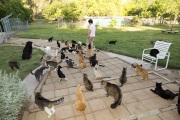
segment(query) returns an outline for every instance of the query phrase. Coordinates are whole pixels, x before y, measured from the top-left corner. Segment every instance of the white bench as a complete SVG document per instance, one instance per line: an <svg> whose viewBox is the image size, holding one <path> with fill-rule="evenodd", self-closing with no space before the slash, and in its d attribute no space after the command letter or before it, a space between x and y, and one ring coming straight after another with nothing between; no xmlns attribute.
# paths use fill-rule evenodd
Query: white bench
<svg viewBox="0 0 180 120"><path fill-rule="evenodd" d="M168 65L170 54L169 50L168 52L170 46L172 43L165 42L161 41L156 41L154 47L152 48L144 49L142 55L142 60L141 64L143 65L143 61L145 60L150 62L151 63L155 63L155 69L156 71L166 69ZM164 68L157 69L158 60L161 59L166 59L167 56L166 65ZM160 52L157 54L157 57L154 57L150 55L150 50L153 50L151 49L156 49Z"/></svg>

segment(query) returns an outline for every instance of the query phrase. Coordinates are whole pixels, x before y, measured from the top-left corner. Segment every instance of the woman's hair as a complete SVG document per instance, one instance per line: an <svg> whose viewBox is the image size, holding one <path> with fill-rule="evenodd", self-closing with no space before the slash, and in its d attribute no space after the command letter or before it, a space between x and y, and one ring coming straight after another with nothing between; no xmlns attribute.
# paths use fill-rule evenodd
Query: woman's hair
<svg viewBox="0 0 180 120"><path fill-rule="evenodd" d="M93 20L91 19L88 20L89 23L93 23Z"/></svg>

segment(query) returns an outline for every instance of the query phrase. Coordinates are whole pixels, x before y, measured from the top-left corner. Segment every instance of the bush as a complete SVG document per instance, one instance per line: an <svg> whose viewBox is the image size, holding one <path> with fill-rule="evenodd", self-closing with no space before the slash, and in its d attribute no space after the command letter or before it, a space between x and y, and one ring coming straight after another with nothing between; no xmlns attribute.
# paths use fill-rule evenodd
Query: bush
<svg viewBox="0 0 180 120"><path fill-rule="evenodd" d="M110 23L110 26L113 27L117 25L117 21L113 19L112 19Z"/></svg>
<svg viewBox="0 0 180 120"><path fill-rule="evenodd" d="M1 70L0 71L0 104L0 120L18 120L21 110L24 105L26 101L27 95L27 90L26 90L24 85L22 84L21 80L18 76L18 71L15 75L9 74L9 75Z"/></svg>
<svg viewBox="0 0 180 120"><path fill-rule="evenodd" d="M135 26L139 24L140 22L140 18L138 16L134 16L132 20L131 21L133 26Z"/></svg>

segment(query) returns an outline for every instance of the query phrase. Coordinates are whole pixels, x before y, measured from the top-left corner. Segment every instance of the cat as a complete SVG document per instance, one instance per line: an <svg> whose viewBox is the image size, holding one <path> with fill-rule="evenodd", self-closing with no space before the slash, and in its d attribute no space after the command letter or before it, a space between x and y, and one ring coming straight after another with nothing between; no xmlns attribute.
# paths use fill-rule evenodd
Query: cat
<svg viewBox="0 0 180 120"><path fill-rule="evenodd" d="M85 64L84 60L79 60L79 64L77 66L81 69L82 69L86 67L86 62Z"/></svg>
<svg viewBox="0 0 180 120"><path fill-rule="evenodd" d="M154 57L157 57L157 54L159 54L159 51L157 49L153 49L150 51L150 55Z"/></svg>
<svg viewBox="0 0 180 120"><path fill-rule="evenodd" d="M32 49L33 51L32 44L34 42L29 41L27 42L26 43L26 44L23 50L22 59L24 60L32 58Z"/></svg>
<svg viewBox="0 0 180 120"><path fill-rule="evenodd" d="M61 48L60 52L64 52L68 49L70 49L68 47L64 47L62 48Z"/></svg>
<svg viewBox="0 0 180 120"><path fill-rule="evenodd" d="M37 81L38 80L40 83L40 77L41 79L43 75L43 71L49 67L42 66L44 67L42 67L38 69L33 73L31 70L31 74L34 75L35 75Z"/></svg>
<svg viewBox="0 0 180 120"><path fill-rule="evenodd" d="M48 42L52 42L53 38L54 37L50 37L49 39L48 37Z"/></svg>
<svg viewBox="0 0 180 120"><path fill-rule="evenodd" d="M71 53L69 54L74 54L75 55L76 54L76 50L69 48L71 49L68 49L65 51L69 53L67 54Z"/></svg>
<svg viewBox="0 0 180 120"><path fill-rule="evenodd" d="M51 48L50 46L44 46L44 52L48 54L50 52Z"/></svg>
<svg viewBox="0 0 180 120"><path fill-rule="evenodd" d="M167 89L165 90L163 90L162 85L162 83L160 83L156 82L156 86L155 90L151 89L150 90L154 93L158 95L163 98L168 100L169 99L173 100L177 95L178 97L178 93L176 94L175 94L171 91Z"/></svg>
<svg viewBox="0 0 180 120"><path fill-rule="evenodd" d="M84 73L83 74L83 80L85 87L88 91L95 91L93 89L93 85L91 81L88 79L88 75Z"/></svg>
<svg viewBox="0 0 180 120"><path fill-rule="evenodd" d="M66 62L68 66L68 68L73 68L78 69L74 67L75 65L75 64L73 60L68 58L68 55L66 58Z"/></svg>
<svg viewBox="0 0 180 120"><path fill-rule="evenodd" d="M55 112L54 105L56 105L60 104L64 102L64 97L61 97L61 98L57 100L51 101L43 97L40 93L41 92L35 93L35 103L40 109L45 110L46 114L47 113L49 119Z"/></svg>
<svg viewBox="0 0 180 120"><path fill-rule="evenodd" d="M180 116L180 88L179 86L179 91L178 100L177 107L178 113Z"/></svg>
<svg viewBox="0 0 180 120"><path fill-rule="evenodd" d="M87 48L87 55L92 56L93 52L93 50L91 44L89 44Z"/></svg>
<svg viewBox="0 0 180 120"><path fill-rule="evenodd" d="M63 79L68 80L65 75L62 71L61 68L63 68L59 65L58 64L57 73L59 77L59 81L61 81Z"/></svg>
<svg viewBox="0 0 180 120"><path fill-rule="evenodd" d="M109 95L113 97L115 102L112 104L111 103L111 108L114 109L116 109L118 105L120 105L122 101L122 94L121 90L118 86L118 85L110 83L111 82L104 81L102 80L100 84L101 84L101 87L103 87L107 93L107 98Z"/></svg>
<svg viewBox="0 0 180 120"><path fill-rule="evenodd" d="M122 88L123 84L127 81L127 75L126 77L127 72L127 68L125 67L123 67L122 73L119 79L119 81L121 84L120 88L121 86Z"/></svg>
<svg viewBox="0 0 180 120"><path fill-rule="evenodd" d="M69 49L70 45L69 41L66 41L65 44Z"/></svg>
<svg viewBox="0 0 180 120"><path fill-rule="evenodd" d="M110 77L103 77L102 74L98 69L99 65L97 64L96 64L93 70L94 70L95 78L95 80L106 78L112 78Z"/></svg>
<svg viewBox="0 0 180 120"><path fill-rule="evenodd" d="M72 40L70 41L74 44L76 44L78 43L74 40Z"/></svg>
<svg viewBox="0 0 180 120"><path fill-rule="evenodd" d="M118 40L112 40L107 43L110 44L108 45L113 44L115 45L117 41Z"/></svg>
<svg viewBox="0 0 180 120"><path fill-rule="evenodd" d="M61 46L59 42L57 40L57 47L60 48Z"/></svg>
<svg viewBox="0 0 180 120"><path fill-rule="evenodd" d="M99 63L98 62L96 59L96 53L94 53L94 55L89 57L88 60L89 58L90 65L91 67L95 67L95 65ZM99 66L105 67L105 65L99 64Z"/></svg>
<svg viewBox="0 0 180 120"><path fill-rule="evenodd" d="M82 91L82 86L79 84L78 83L77 89L76 96L75 109L78 111L82 112L84 116L85 120L86 118L85 110L86 108L86 102L83 96Z"/></svg>
<svg viewBox="0 0 180 120"><path fill-rule="evenodd" d="M9 66L10 66L13 71L15 69L13 68L20 69L19 65L20 67L20 63L17 61L10 61L8 60L7 62Z"/></svg>
<svg viewBox="0 0 180 120"><path fill-rule="evenodd" d="M135 63L132 65L135 66L136 70L136 74L138 75L139 74L143 75L142 76L141 80L142 79L147 79L148 81L148 71L140 66L139 64Z"/></svg>
<svg viewBox="0 0 180 120"><path fill-rule="evenodd" d="M55 71L58 65L58 62L52 61L46 61L47 66L55 68L54 69L54 71Z"/></svg>
<svg viewBox="0 0 180 120"><path fill-rule="evenodd" d="M63 38L61 39L61 43L64 43L65 42Z"/></svg>

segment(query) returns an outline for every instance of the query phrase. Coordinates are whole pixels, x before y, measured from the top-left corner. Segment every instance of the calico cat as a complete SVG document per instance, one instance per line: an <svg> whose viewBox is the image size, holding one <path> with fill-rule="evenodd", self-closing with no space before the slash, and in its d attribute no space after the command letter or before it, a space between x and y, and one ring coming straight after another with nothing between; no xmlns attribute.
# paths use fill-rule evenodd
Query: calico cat
<svg viewBox="0 0 180 120"><path fill-rule="evenodd" d="M63 68L59 65L57 69L57 73L59 77L59 81L61 81L63 79L68 80L65 75L62 71L61 68Z"/></svg>
<svg viewBox="0 0 180 120"><path fill-rule="evenodd" d="M93 90L93 86L92 82L88 79L88 75L84 73L83 76L83 81L86 89L90 91L95 91Z"/></svg>
<svg viewBox="0 0 180 120"><path fill-rule="evenodd" d="M59 42L57 40L57 47L60 48L61 46Z"/></svg>
<svg viewBox="0 0 180 120"><path fill-rule="evenodd" d="M107 93L107 98L109 95L113 97L115 102L112 104L111 103L111 108L114 109L119 105L121 104L122 100L122 94L121 90L118 86L118 85L110 83L111 82L103 81L102 79L101 84L101 86L104 88Z"/></svg>
<svg viewBox="0 0 180 120"><path fill-rule="evenodd" d="M178 113L180 116L180 88L179 86L179 91L178 100L177 107Z"/></svg>
<svg viewBox="0 0 180 120"><path fill-rule="evenodd" d="M121 84L120 88L121 86L122 88L123 84L127 81L127 75L126 77L127 71L126 72L127 68L125 67L123 67L122 73L119 79L119 81Z"/></svg>
<svg viewBox="0 0 180 120"><path fill-rule="evenodd" d="M86 102L83 96L82 91L82 86L79 84L78 83L77 89L76 96L75 109L78 111L82 112L84 116L85 120L86 118L85 110L86 108Z"/></svg>
<svg viewBox="0 0 180 120"><path fill-rule="evenodd" d="M178 97L178 93L176 94L175 94L171 91L167 89L165 90L163 90L162 85L162 83L160 83L156 82L156 86L155 90L151 89L150 90L154 93L158 95L163 98L168 100L169 99L173 100L177 95Z"/></svg>
<svg viewBox="0 0 180 120"><path fill-rule="evenodd" d="M66 58L66 62L68 66L68 68L73 68L78 69L74 67L75 65L75 64L73 60L68 58L68 55Z"/></svg>
<svg viewBox="0 0 180 120"><path fill-rule="evenodd" d="M49 67L43 67L45 66L42 67L38 69L33 73L31 70L31 74L34 75L35 75L37 81L38 80L40 83L40 77L41 79L43 75L43 71Z"/></svg>
<svg viewBox="0 0 180 120"><path fill-rule="evenodd" d="M49 39L48 37L48 42L52 42L53 38L54 37L50 37Z"/></svg>
<svg viewBox="0 0 180 120"><path fill-rule="evenodd" d="M19 68L20 64L18 61L10 61L8 60L7 62L9 66L10 66L13 71L15 69L13 68L19 69L21 68Z"/></svg>
<svg viewBox="0 0 180 120"><path fill-rule="evenodd" d="M99 65L97 64L96 64L93 70L94 70L95 78L95 80L106 78L112 78L110 77L103 77L102 74L98 69Z"/></svg>
<svg viewBox="0 0 180 120"><path fill-rule="evenodd" d="M147 79L148 81L148 71L140 66L139 64L135 63L132 65L135 66L136 70L136 74L138 75L139 74L143 75L142 76L141 80L142 79Z"/></svg>
<svg viewBox="0 0 180 120"><path fill-rule="evenodd" d="M41 92L35 93L35 103L40 109L45 110L46 114L47 113L49 119L55 112L54 105L56 105L60 104L64 102L64 97L61 97L61 98L57 100L51 101L43 97L40 93Z"/></svg>
<svg viewBox="0 0 180 120"><path fill-rule="evenodd" d="M157 49L153 49L150 51L150 55L154 57L157 57L157 54L159 54L159 51Z"/></svg>
<svg viewBox="0 0 180 120"><path fill-rule="evenodd" d="M52 61L46 61L47 66L55 68L54 69L55 71L58 65L58 62Z"/></svg>
<svg viewBox="0 0 180 120"><path fill-rule="evenodd" d="M118 40L112 40L107 43L110 44L108 45L113 44L115 45L117 41Z"/></svg>

